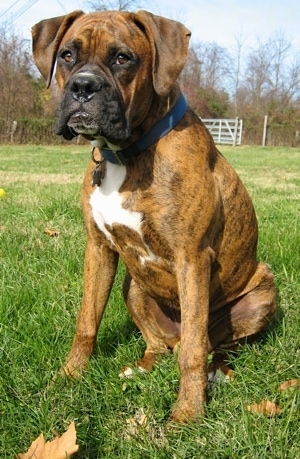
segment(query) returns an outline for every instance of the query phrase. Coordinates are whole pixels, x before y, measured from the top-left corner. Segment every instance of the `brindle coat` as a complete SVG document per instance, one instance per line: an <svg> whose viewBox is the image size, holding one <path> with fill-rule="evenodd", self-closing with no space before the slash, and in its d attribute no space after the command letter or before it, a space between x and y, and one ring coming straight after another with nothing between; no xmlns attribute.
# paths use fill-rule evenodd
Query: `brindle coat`
<svg viewBox="0 0 300 459"><path fill-rule="evenodd" d="M150 370L159 354L169 352L180 342L179 363L181 377L179 395L171 416L176 421L194 420L203 413L207 384L207 354L218 346L232 344L243 338L256 334L265 328L274 314L276 306L273 276L266 264L257 262L257 223L252 203L238 176L216 148L209 133L194 112L189 109L174 129L127 165L122 183L114 185L113 167L125 167L106 164L106 174L100 187L92 188L91 179L94 163L89 164L83 185L82 198L87 235L87 244L84 269L84 291L73 344L64 368L65 373L75 374L86 365L95 345L97 333L112 286L120 256L127 268L124 286L124 298L134 321L141 331L147 345L144 356L138 363L139 367ZM116 151L125 148L149 130L176 102L180 91L176 81L186 61L190 33L182 24L141 11L136 14L123 12L101 12L86 14L78 11L65 16L42 21L33 27L33 52L37 66L50 85L56 60L56 80L62 92L62 97L56 131L69 139L79 133L96 140L99 147L107 145ZM136 229L120 219L117 208L109 225L105 218L105 205L102 212L95 210L101 199L105 200L105 185L115 193L125 216L140 215L142 220Z"/></svg>

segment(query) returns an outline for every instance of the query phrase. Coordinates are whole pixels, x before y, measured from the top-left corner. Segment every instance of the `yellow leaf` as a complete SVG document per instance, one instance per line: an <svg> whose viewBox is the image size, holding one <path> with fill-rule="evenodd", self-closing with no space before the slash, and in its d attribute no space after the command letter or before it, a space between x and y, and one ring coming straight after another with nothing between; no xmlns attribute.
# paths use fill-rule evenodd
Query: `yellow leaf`
<svg viewBox="0 0 300 459"><path fill-rule="evenodd" d="M34 441L33 441L27 453L22 453L18 454L18 458L21 459L41 459L43 456L43 452L45 444L44 434L42 434Z"/></svg>
<svg viewBox="0 0 300 459"><path fill-rule="evenodd" d="M247 406L247 410L252 413L258 413L263 414L269 417L280 414L281 412L281 408L273 402L271 402L267 400L262 400L259 404L255 404Z"/></svg>
<svg viewBox="0 0 300 459"><path fill-rule="evenodd" d="M60 437L55 438L53 441L44 443L46 442L42 433L31 445L27 453L17 455L19 459L65 459L71 456L78 451L79 447L76 443L76 433L74 420L70 425L66 432Z"/></svg>
<svg viewBox="0 0 300 459"><path fill-rule="evenodd" d="M280 385L278 388L279 391L283 391L290 388L295 388L299 389L300 387L300 379L291 379L293 380L286 381L281 384Z"/></svg>

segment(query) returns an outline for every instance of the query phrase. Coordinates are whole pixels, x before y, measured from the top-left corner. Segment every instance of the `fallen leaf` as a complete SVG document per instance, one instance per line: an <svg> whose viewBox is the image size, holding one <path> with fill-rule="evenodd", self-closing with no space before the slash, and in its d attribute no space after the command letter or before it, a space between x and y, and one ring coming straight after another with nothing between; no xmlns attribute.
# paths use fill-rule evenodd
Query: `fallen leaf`
<svg viewBox="0 0 300 459"><path fill-rule="evenodd" d="M255 404L247 406L247 410L252 413L258 413L263 414L269 417L277 415L279 415L282 411L280 407L276 404L267 400L262 400L259 404Z"/></svg>
<svg viewBox="0 0 300 459"><path fill-rule="evenodd" d="M18 454L18 459L41 459L44 457L43 454L45 443L44 435L42 434L34 441L33 441L27 453L22 453Z"/></svg>
<svg viewBox="0 0 300 459"><path fill-rule="evenodd" d="M60 234L58 230L54 230L46 228L44 232L47 235L51 237L56 237Z"/></svg>
<svg viewBox="0 0 300 459"><path fill-rule="evenodd" d="M44 435L42 434L32 443L29 449L26 453L22 453L18 455L18 459L66 459L78 451L79 447L76 443L76 434L75 425L74 420L70 425L66 432L60 437L55 438L52 442L45 442Z"/></svg>
<svg viewBox="0 0 300 459"><path fill-rule="evenodd" d="M300 387L300 379L291 379L293 380L286 381L279 385L278 389L279 391L283 391L290 388L295 388L299 389Z"/></svg>

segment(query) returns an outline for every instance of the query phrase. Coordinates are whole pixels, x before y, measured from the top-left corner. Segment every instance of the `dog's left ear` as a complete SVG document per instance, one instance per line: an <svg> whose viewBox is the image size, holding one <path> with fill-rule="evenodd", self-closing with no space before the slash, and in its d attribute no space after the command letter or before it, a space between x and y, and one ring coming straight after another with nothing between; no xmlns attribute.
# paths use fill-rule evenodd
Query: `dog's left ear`
<svg viewBox="0 0 300 459"><path fill-rule="evenodd" d="M56 58L56 54L62 39L66 32L75 20L80 16L84 14L82 11L75 11L67 15L44 20L41 21L32 27L32 49L35 62L39 70L47 82L47 87L50 86Z"/></svg>
<svg viewBox="0 0 300 459"><path fill-rule="evenodd" d="M182 70L186 62L188 53L188 46L191 33L184 25L179 22L158 16L143 10L139 10L135 15L135 22L141 25L151 45L153 62L153 82L155 91L160 95L168 94Z"/></svg>

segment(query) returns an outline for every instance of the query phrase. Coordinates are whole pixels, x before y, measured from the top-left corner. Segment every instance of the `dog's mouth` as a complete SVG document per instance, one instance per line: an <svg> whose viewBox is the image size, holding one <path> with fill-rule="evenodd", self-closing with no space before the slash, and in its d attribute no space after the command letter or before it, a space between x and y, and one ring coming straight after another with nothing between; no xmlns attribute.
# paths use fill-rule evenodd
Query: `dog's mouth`
<svg viewBox="0 0 300 459"><path fill-rule="evenodd" d="M90 140L102 136L112 143L118 143L123 141L130 136L130 128L129 124L116 103L111 103L110 107L101 104L96 111L92 106L89 112L82 106L78 107L74 110L67 110L63 104L59 107L55 131L56 135L62 135L66 140L70 140L78 135L81 135Z"/></svg>
<svg viewBox="0 0 300 459"><path fill-rule="evenodd" d="M85 135L94 136L99 133L99 127L94 119L91 115L84 111L79 111L73 114L72 114L67 123L68 128L75 133Z"/></svg>
<svg viewBox="0 0 300 459"><path fill-rule="evenodd" d="M79 134L92 138L100 134L99 126L94 117L90 114L83 110L78 110L73 112L67 117L62 115L62 113L59 109L57 119L55 127L55 132L57 135L61 135L67 140L71 140Z"/></svg>

